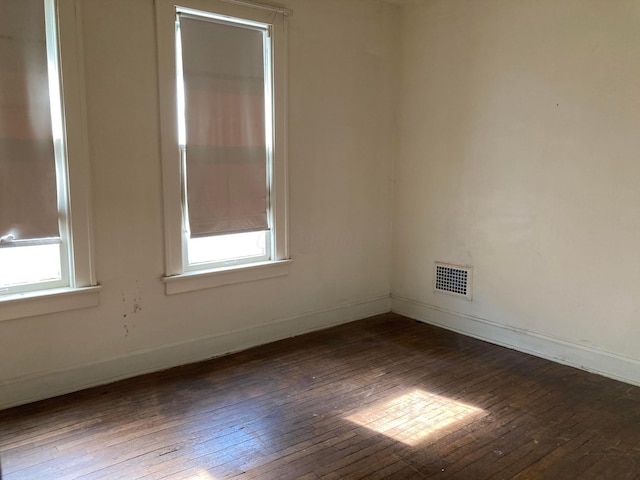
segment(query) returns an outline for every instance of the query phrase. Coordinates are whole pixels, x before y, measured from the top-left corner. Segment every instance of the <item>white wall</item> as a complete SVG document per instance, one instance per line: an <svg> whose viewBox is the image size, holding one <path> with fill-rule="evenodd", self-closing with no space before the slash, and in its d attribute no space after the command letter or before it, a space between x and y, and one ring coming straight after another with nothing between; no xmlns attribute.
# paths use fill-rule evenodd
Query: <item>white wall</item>
<svg viewBox="0 0 640 480"><path fill-rule="evenodd" d="M290 276L166 297L160 279L164 270L159 133L153 0L82 0L97 276L103 288L99 307L51 315L0 322L0 408L144 372L191 361L389 310L388 292L393 291L392 309L438 325L640 384L640 247L640 162L636 161L640 146L640 9L634 0L394 0L401 8L375 0L287 0L283 4L295 11L290 23L290 97L289 168L292 270ZM433 293L433 262L437 260L474 266L474 300L469 302ZM391 170L396 179L392 201Z"/></svg>
<svg viewBox="0 0 640 480"><path fill-rule="evenodd" d="M290 19L290 108L289 157L291 274L284 277L165 297L163 282L163 228L154 11L152 0L83 0L82 8L90 157L92 176L96 270L101 289L99 307L0 322L0 408L148 371L189 362L389 310L391 231L391 178L395 100L397 8L381 2L365 0L290 0L283 3L295 12Z"/></svg>
<svg viewBox="0 0 640 480"><path fill-rule="evenodd" d="M394 310L467 333L640 384L640 80L640 6L636 0L434 0L409 2L401 14L401 105L394 209L393 288ZM474 300L469 302L433 292L433 264L435 260L474 266Z"/></svg>

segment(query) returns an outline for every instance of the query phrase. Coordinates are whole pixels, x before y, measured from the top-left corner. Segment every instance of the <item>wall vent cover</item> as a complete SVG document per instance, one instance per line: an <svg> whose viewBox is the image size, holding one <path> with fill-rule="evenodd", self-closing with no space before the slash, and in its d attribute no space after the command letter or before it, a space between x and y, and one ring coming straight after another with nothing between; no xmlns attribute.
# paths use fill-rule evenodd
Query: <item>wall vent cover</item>
<svg viewBox="0 0 640 480"><path fill-rule="evenodd" d="M454 265L437 262L435 264L435 275L434 279L435 291L439 293L444 293L464 298L468 300L472 300L472 267Z"/></svg>

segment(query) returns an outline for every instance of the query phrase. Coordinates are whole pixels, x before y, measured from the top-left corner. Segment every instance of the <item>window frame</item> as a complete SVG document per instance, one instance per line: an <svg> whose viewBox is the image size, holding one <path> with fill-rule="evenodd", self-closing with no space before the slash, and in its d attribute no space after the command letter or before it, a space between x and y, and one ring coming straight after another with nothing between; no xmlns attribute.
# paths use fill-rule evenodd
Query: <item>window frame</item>
<svg viewBox="0 0 640 480"><path fill-rule="evenodd" d="M67 164L66 145L64 121L64 109L62 91L62 76L57 19L58 15L55 0L45 0L40 2L43 6L43 10L46 45L46 58L48 79L50 112L50 127L53 132L53 143L52 148L55 167L55 181L56 185L59 237L22 239L0 242L0 254L10 254L15 249L24 249L42 247L56 244L59 258L60 278L13 284L0 287L0 295L9 295L68 287L71 283L70 273L71 269L70 252L70 231L69 218ZM22 253L34 255L33 250Z"/></svg>
<svg viewBox="0 0 640 480"><path fill-rule="evenodd" d="M67 197L65 201L66 207L61 214L67 216L60 221L66 230L66 240L68 244L68 285L56 289L46 285L39 289L0 295L0 321L10 319L82 308L98 305L98 293L100 289L96 282L93 254L90 178L85 93L80 0L53 0L55 14L56 29L63 121L63 147L66 154L66 168L59 173L64 176Z"/></svg>
<svg viewBox="0 0 640 480"><path fill-rule="evenodd" d="M158 58L159 101L163 186L165 254L165 277L166 293L170 294L284 275L289 271L287 191L287 27L286 17L292 13L286 9L233 0L155 0ZM187 252L187 238L185 234L185 205L184 174L179 145L176 65L175 22L177 9L189 10L269 25L271 35L273 115L273 145L270 186L270 195L272 239L272 256L271 260L220 266L212 268L205 264L200 268L188 265Z"/></svg>

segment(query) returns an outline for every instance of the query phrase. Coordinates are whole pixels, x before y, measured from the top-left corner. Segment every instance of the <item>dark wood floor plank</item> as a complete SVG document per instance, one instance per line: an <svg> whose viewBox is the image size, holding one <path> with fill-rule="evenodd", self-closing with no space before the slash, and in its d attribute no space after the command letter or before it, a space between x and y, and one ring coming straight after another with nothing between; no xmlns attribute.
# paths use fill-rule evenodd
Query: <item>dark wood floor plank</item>
<svg viewBox="0 0 640 480"><path fill-rule="evenodd" d="M320 427L322 431L328 430L329 426L327 423L323 423L320 419L316 419L310 415L308 417L310 422L317 427L315 428ZM284 441L288 446L287 439L287 433L292 433L297 436L297 433L294 429L292 432L288 432L284 431L279 435L278 441L280 442ZM342 423L341 419L337 419L333 418L333 422L338 424ZM238 444L234 444L232 448L237 448ZM339 390L338 388L333 391L338 394L341 392L335 392L335 390ZM295 423L294 425L298 426L300 423ZM398 378L396 375L396 379Z"/></svg>
<svg viewBox="0 0 640 480"><path fill-rule="evenodd" d="M484 438L498 438L524 415L522 411L513 408L509 405L518 402L519 397L523 396L523 391L512 384L504 387L501 395L484 405L487 411L493 411L491 415L484 417L470 425L465 425L461 428L435 433L429 437L430 442L418 451L409 448L404 454L409 462L422 472L428 473L446 471L441 476L447 477L466 465L463 460L471 455L485 444ZM543 390L527 396L533 401L539 396L545 395Z"/></svg>
<svg viewBox="0 0 640 480"><path fill-rule="evenodd" d="M582 399L582 389L570 386L562 390L564 403L548 402L541 403L542 408L547 410L538 409L528 422L530 426L524 432L522 428L515 429L512 435L501 438L496 449L480 460L465 468L462 472L487 471L489 462L492 469L499 473L500 467L504 467L509 473L502 472L497 478L510 478L524 468L538 460L552 449L556 439L566 441L577 435L582 427L578 423L583 419L571 409L566 408L565 403L578 404ZM552 446L548 441L550 434L555 438Z"/></svg>
<svg viewBox="0 0 640 480"><path fill-rule="evenodd" d="M623 480L640 478L640 388L621 383L439 329L391 313L262 346L228 356L120 382L0 412L0 462L4 480L99 480L134 479L144 480L397 479L463 479L613 478ZM430 434L419 437L428 426Z"/></svg>

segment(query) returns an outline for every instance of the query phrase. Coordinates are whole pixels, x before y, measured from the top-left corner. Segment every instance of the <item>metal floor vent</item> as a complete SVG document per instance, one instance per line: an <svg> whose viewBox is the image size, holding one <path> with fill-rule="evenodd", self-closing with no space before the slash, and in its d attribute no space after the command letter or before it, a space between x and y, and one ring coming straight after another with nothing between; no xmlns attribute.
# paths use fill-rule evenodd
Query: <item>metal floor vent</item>
<svg viewBox="0 0 640 480"><path fill-rule="evenodd" d="M471 289L472 283L472 267L467 267L435 262L435 291L452 295L470 300L472 299L472 293Z"/></svg>

